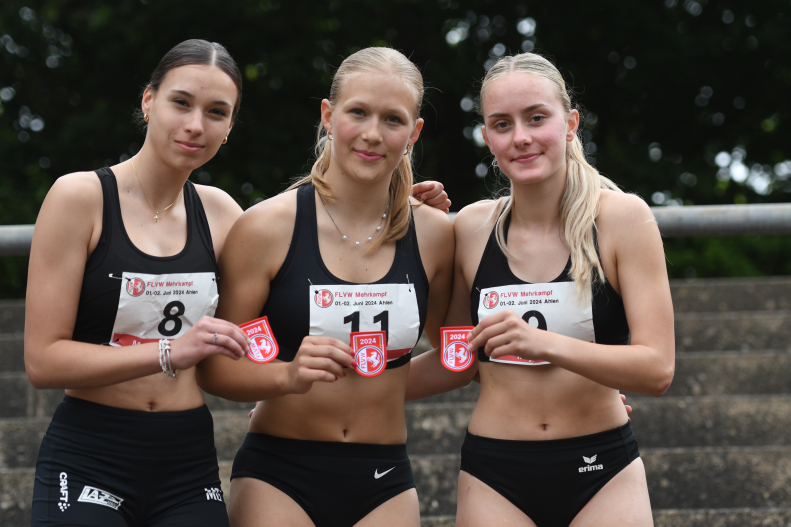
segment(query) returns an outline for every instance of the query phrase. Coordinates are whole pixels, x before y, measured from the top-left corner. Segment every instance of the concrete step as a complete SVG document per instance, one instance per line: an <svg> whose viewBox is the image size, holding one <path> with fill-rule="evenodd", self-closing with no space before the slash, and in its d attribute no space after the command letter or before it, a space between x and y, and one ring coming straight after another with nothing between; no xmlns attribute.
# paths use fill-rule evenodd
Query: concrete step
<svg viewBox="0 0 791 527"><path fill-rule="evenodd" d="M685 510L672 509L668 510L654 510L653 517L655 527L791 527L791 508L742 508L740 509L707 509ZM421 520L421 527L455 527L455 516L423 516Z"/></svg>
<svg viewBox="0 0 791 527"><path fill-rule="evenodd" d="M667 514L674 523L662 523L669 526L695 525L764 525L759 523L736 524L731 522L726 512L712 513L702 509L719 509L727 506L745 509L735 514L751 521L760 516L752 514L744 508L780 508L775 510L765 509L761 518L766 520L785 519L791 504L791 447L676 449L646 449L641 454L646 467L653 509L697 509L692 511ZM421 516L455 516L457 482L460 459L458 455L411 456L411 460L420 502ZM34 469L0 469L0 525L25 525L16 521L27 518L28 525L34 475ZM224 492L228 492L232 461L220 461L220 474ZM704 523L707 518L718 519L721 523ZM685 517L696 523L682 523Z"/></svg>
<svg viewBox="0 0 791 527"><path fill-rule="evenodd" d="M700 351L737 351L760 350L791 350L791 311L785 310L779 311L765 311L677 313L675 317L675 339L677 352Z"/></svg>
<svg viewBox="0 0 791 527"><path fill-rule="evenodd" d="M791 395L771 396L722 396L687 398L672 397L654 400L644 399L634 402L633 427L641 448L670 447L791 445ZM411 455L458 454L475 403L441 403L414 405L407 408L408 450ZM30 467L34 465L40 443L50 421L49 417L13 418L0 420L0 467L7 468ZM246 410L215 410L211 411L214 419L215 441L219 459L232 460L245 437L249 421Z"/></svg>
<svg viewBox="0 0 791 527"><path fill-rule="evenodd" d="M771 277L767 278L720 279L676 280L670 282L674 309L675 313L688 312L762 311L791 310L791 277Z"/></svg>

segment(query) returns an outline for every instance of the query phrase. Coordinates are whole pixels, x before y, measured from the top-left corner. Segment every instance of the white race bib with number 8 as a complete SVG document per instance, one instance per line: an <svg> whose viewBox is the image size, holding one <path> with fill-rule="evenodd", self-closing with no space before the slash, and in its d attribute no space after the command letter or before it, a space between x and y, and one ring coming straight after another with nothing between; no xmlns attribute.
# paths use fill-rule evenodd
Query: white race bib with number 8
<svg viewBox="0 0 791 527"><path fill-rule="evenodd" d="M110 344L116 346L124 346L177 338L186 332L204 316L214 316L219 297L214 273L183 273L156 275L124 272L117 314L113 328Z"/></svg>
<svg viewBox="0 0 791 527"><path fill-rule="evenodd" d="M582 306L577 299L574 282L553 282L538 284L516 284L485 289L481 291L478 309L479 322L488 316L507 310L512 311L534 327L589 342L595 342L591 303ZM547 361L526 360L520 357L508 355L490 361L523 365L544 365L551 364Z"/></svg>
<svg viewBox="0 0 791 527"><path fill-rule="evenodd" d="M345 343L349 342L351 332L384 331L388 336L387 347L388 361L409 353L418 341L420 325L418 306L414 287L410 284L361 284L359 285L318 285L309 287L310 323L310 335L333 337Z"/></svg>

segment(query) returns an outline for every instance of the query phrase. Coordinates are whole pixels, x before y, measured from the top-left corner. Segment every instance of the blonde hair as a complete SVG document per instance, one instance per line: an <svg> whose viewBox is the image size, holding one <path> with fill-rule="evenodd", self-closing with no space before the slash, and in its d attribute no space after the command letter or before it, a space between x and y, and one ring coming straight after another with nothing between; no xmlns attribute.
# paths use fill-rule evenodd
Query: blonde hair
<svg viewBox="0 0 791 527"><path fill-rule="evenodd" d="M329 98L330 104L334 107L338 100L342 89L348 78L361 73L387 73L399 78L415 93L414 117L418 118L424 91L422 75L416 66L405 56L397 50L381 47L371 47L360 50L346 58L335 73L331 86ZM408 155L403 155L392 175L389 189L388 212L382 234L366 251L371 253L384 243L398 240L404 237L408 231L411 211L409 200L413 183L412 149L408 149ZM313 183L321 198L326 201L334 201L334 196L324 176L330 165L332 154L332 144L323 125L319 123L317 130L317 139L314 149L316 159L309 174L294 182L288 190L307 184Z"/></svg>
<svg viewBox="0 0 791 527"><path fill-rule="evenodd" d="M571 254L571 265L570 274L575 283L578 300L584 304L591 300L591 284L597 280L604 284L605 276L598 255L594 238L595 220L599 213L601 189L605 188L618 192L622 192L611 180L601 175L586 159L580 138L578 134L566 147L566 184L558 212L565 239ZM547 78L557 85L563 107L567 115L573 109L571 99L562 76L556 67L547 59L534 53L522 53L517 55L502 57L489 69L482 82L481 91L481 106L487 88L492 82L513 72L529 73ZM505 219L513 208L513 183L509 195L499 200L506 203L496 223L496 240L500 248L509 259L514 259L513 254L507 249L504 228ZM501 208L496 206L494 214Z"/></svg>

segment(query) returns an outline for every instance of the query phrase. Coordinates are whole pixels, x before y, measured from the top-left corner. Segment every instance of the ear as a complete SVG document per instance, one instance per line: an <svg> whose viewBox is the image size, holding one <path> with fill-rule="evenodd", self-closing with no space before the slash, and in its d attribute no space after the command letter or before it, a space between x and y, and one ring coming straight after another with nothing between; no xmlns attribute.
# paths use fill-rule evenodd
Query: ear
<svg viewBox="0 0 791 527"><path fill-rule="evenodd" d="M489 149L491 154L494 155L494 153L487 134L486 127L482 126L481 130L482 136L486 144Z"/></svg>
<svg viewBox="0 0 791 527"><path fill-rule="evenodd" d="M150 114L150 110L153 99L156 92L149 84L144 91L141 103L141 108L145 116L146 115Z"/></svg>
<svg viewBox="0 0 791 527"><path fill-rule="evenodd" d="M424 124L424 120L420 117L416 122L413 130L410 135L408 145L414 145L418 140L422 130Z"/></svg>
<svg viewBox="0 0 791 527"><path fill-rule="evenodd" d="M568 116L567 123L567 131L566 138L567 142L571 142L575 137L579 127L580 119L579 113L576 109L570 111Z"/></svg>
<svg viewBox="0 0 791 527"><path fill-rule="evenodd" d="M321 122L328 134L332 134L332 114L333 110L330 102L327 98L321 101Z"/></svg>

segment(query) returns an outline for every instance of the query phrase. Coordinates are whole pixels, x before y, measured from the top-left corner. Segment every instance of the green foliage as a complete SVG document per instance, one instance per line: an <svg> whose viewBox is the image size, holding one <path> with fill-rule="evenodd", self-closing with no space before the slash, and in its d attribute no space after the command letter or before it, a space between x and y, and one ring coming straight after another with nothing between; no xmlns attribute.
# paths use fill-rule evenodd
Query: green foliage
<svg viewBox="0 0 791 527"><path fill-rule="evenodd" d="M589 152L598 167L626 189L657 203L699 204L789 201L791 154L788 138L791 121L791 6L787 0L696 0L637 2L607 0L558 5L536 0L501 2L482 0L370 0L221 2L217 0L182 2L141 0L3 0L0 9L0 145L0 224L33 223L48 189L58 175L113 164L137 151L144 138L131 120L142 88L161 56L175 44L190 37L222 42L238 61L245 77L244 100L236 128L217 158L194 173L196 181L218 185L245 206L283 190L291 178L308 170L320 100L327 95L333 69L347 55L365 46L388 45L404 51L422 69L428 89L423 115L427 122L416 154L419 176L443 181L457 208L489 194L495 185L488 151L474 143L477 115L461 107L464 97L475 98L485 64L499 54L534 48L554 59L586 110L587 122L582 132ZM788 253L786 239L754 238L668 240L671 276L684 276L686 267L694 267L698 277L790 272L781 256ZM0 267L0 298L24 295L26 258L3 258Z"/></svg>

